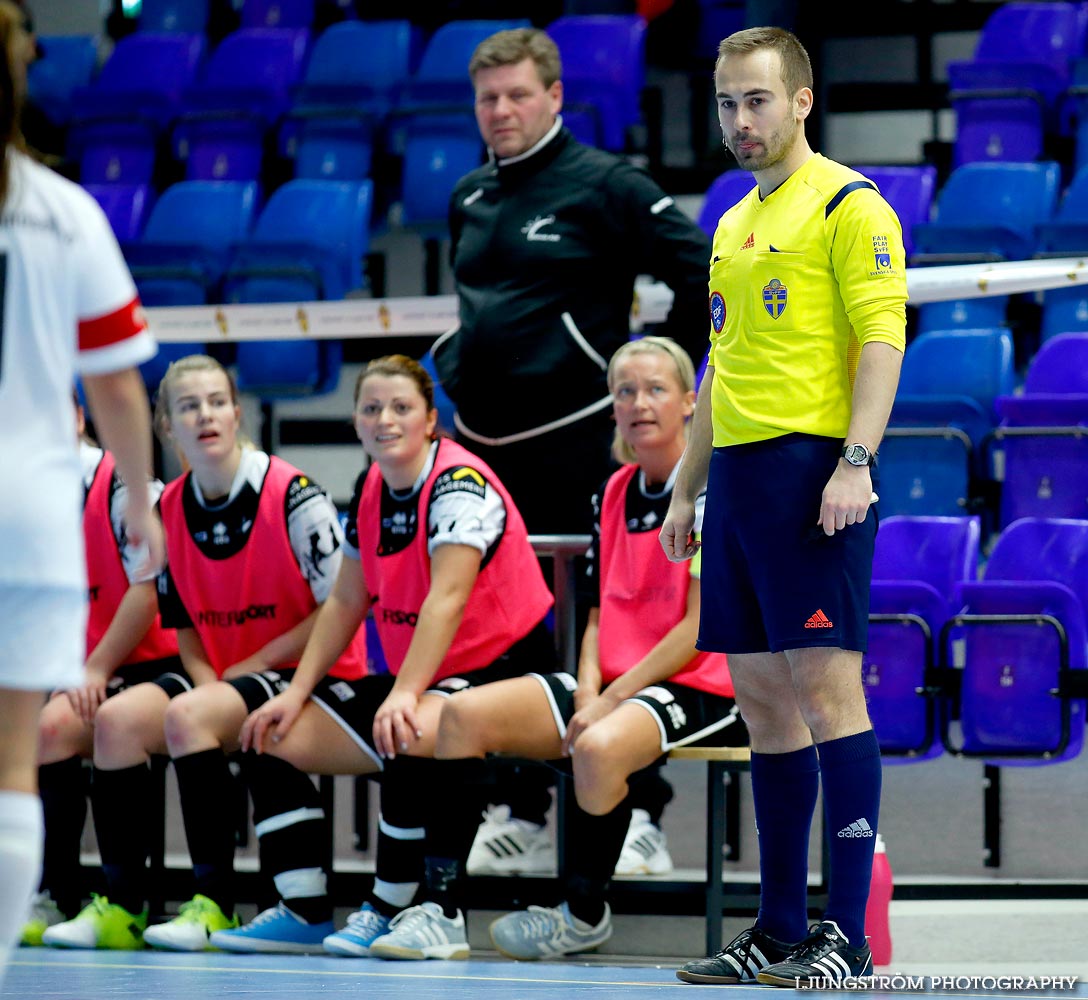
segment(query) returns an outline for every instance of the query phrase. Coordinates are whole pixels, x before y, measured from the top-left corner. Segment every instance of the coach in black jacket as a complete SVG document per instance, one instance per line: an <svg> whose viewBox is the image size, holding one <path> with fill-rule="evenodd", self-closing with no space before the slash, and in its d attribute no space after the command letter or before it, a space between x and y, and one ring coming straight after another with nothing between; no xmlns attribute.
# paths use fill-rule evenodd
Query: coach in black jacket
<svg viewBox="0 0 1088 1000"><path fill-rule="evenodd" d="M674 304L662 332L677 339L699 364L707 345L707 284L709 245L704 235L646 173L619 157L578 143L561 123L562 89L558 49L542 30L518 29L496 33L478 46L468 68L476 90L476 119L489 152L489 162L460 179L452 195L449 212L452 265L460 303L460 325L434 343L433 356L445 389L457 407L457 435L495 470L512 494L532 533L588 532L590 498L608 474L613 422L605 375L608 357L629 338L634 277L647 273L665 282L674 292Z"/></svg>

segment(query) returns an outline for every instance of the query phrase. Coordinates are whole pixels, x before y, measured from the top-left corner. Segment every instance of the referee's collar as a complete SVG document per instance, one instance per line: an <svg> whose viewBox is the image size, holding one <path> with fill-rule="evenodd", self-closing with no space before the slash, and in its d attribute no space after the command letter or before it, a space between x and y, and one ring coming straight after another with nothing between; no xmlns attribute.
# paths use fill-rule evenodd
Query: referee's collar
<svg viewBox="0 0 1088 1000"><path fill-rule="evenodd" d="M541 155L545 151L558 150L566 144L565 139L571 134L563 129L562 115L557 115L552 127L536 144L527 150L515 156L500 159L495 157L494 150L488 147L488 158L501 171L505 171L530 161L534 164L548 158Z"/></svg>

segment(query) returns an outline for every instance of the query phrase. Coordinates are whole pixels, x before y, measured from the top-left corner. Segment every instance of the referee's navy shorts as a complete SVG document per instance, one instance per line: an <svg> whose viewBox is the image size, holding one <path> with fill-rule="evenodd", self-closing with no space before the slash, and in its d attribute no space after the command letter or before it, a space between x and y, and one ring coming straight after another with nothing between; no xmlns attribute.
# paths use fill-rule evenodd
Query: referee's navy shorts
<svg viewBox="0 0 1088 1000"><path fill-rule="evenodd" d="M701 616L697 649L735 654L770 652L809 647L834 647L863 652L867 649L869 599L874 543L877 527L876 504L870 506L864 521L827 536L817 524L823 490L841 456L842 440L801 434L790 434L765 441L714 449L711 457L702 534ZM876 490L876 467L871 469Z"/></svg>

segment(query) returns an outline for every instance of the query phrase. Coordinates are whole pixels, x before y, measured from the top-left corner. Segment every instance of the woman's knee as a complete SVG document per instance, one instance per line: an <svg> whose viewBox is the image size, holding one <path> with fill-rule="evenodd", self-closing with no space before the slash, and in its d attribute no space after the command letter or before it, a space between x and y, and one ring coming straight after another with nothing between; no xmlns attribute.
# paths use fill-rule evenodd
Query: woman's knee
<svg viewBox="0 0 1088 1000"><path fill-rule="evenodd" d="M573 755L576 800L581 808L592 815L603 815L615 808L627 793L627 779L630 772L623 759L620 745L614 734L610 734L597 727L590 727L578 738Z"/></svg>
<svg viewBox="0 0 1088 1000"><path fill-rule="evenodd" d="M104 703L96 713L94 731L94 758L97 765L124 766L137 763L146 758L146 754L157 751L161 743L162 722L161 709L154 701L148 703L141 699L128 699L121 694Z"/></svg>
<svg viewBox="0 0 1088 1000"><path fill-rule="evenodd" d="M38 759L41 764L49 764L75 756L89 756L92 748L91 730L75 713L66 696L62 695L50 700L43 709L39 723L39 744Z"/></svg>
<svg viewBox="0 0 1088 1000"><path fill-rule="evenodd" d="M198 742L203 743L207 742L213 728L210 724L208 699L202 689L195 689L171 699L164 716L164 734L171 756L192 752L194 743Z"/></svg>
<svg viewBox="0 0 1088 1000"><path fill-rule="evenodd" d="M476 700L470 690L447 698L441 712L438 728L435 757L453 759L481 755L486 743L486 720L477 709Z"/></svg>

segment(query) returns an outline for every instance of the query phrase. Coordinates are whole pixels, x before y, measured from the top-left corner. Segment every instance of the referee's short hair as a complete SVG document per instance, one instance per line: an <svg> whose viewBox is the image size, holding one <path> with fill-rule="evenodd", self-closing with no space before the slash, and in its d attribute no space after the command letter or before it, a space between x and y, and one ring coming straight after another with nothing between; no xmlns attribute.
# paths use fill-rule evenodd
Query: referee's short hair
<svg viewBox="0 0 1088 1000"><path fill-rule="evenodd" d="M517 64L530 58L536 66L541 81L546 89L561 78L562 70L560 55L557 45L545 31L534 28L518 28L496 32L479 43L471 57L468 69L470 77L474 82L478 70Z"/></svg>
<svg viewBox="0 0 1088 1000"><path fill-rule="evenodd" d="M770 49L779 53L781 65L782 79L788 96L792 96L803 88L813 89L813 74L808 53L797 37L786 29L767 26L743 29L728 36L719 43L718 60L732 56L746 55L761 49Z"/></svg>

